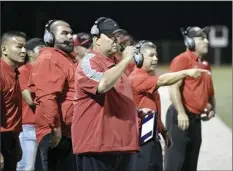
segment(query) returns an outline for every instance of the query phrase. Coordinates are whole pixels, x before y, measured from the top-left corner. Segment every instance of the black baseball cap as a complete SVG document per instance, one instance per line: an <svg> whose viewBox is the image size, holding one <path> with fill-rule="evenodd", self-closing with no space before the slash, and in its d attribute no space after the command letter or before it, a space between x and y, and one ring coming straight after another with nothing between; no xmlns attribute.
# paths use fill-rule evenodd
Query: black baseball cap
<svg viewBox="0 0 233 171"><path fill-rule="evenodd" d="M191 38L198 37L203 37L208 36L209 33L211 29L209 28L211 27L206 27L202 28L198 27L194 26L196 27L192 27L187 30L187 36Z"/></svg>
<svg viewBox="0 0 233 171"><path fill-rule="evenodd" d="M92 39L90 34L83 32L78 33L73 35L74 46L83 46L87 48L89 48L89 47L92 43Z"/></svg>
<svg viewBox="0 0 233 171"><path fill-rule="evenodd" d="M33 38L31 39L26 42L26 46L27 50L33 50L35 47L45 45L45 44L42 39L38 38Z"/></svg>
<svg viewBox="0 0 233 171"><path fill-rule="evenodd" d="M99 31L99 34L104 33L102 34L110 35L114 34L118 32L126 32L125 30L121 29L117 23L113 20L109 18L107 18L107 19L99 23L98 27Z"/></svg>

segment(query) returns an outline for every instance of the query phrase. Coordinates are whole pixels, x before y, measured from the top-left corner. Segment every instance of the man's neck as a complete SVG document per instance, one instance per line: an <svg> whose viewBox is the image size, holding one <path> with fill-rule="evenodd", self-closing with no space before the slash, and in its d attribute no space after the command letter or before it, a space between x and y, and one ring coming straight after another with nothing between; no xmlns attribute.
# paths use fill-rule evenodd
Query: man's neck
<svg viewBox="0 0 233 171"><path fill-rule="evenodd" d="M32 64L37 60L30 58L29 57L29 61L27 61L31 64Z"/></svg>
<svg viewBox="0 0 233 171"><path fill-rule="evenodd" d="M198 57L199 61L202 61L202 55L201 55L198 53L194 51L195 52L192 52L194 55Z"/></svg>
<svg viewBox="0 0 233 171"><path fill-rule="evenodd" d="M12 68L14 69L18 67L19 65L8 58L4 56L2 56L2 58L4 61L5 62Z"/></svg>

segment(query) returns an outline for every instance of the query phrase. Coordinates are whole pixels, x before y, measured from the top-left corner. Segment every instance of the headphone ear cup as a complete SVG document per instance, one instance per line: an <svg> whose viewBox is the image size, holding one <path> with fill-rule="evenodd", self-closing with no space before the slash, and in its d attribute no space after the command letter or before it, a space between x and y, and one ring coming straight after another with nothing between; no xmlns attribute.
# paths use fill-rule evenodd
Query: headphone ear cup
<svg viewBox="0 0 233 171"><path fill-rule="evenodd" d="M94 24L91 29L91 33L90 31L91 35L99 35L99 30L96 24Z"/></svg>
<svg viewBox="0 0 233 171"><path fill-rule="evenodd" d="M45 30L45 31L43 39L45 43L51 46L52 44L53 46L54 40L54 35L46 29Z"/></svg>
<svg viewBox="0 0 233 171"><path fill-rule="evenodd" d="M195 46L195 43L193 39L192 38L188 38L186 35L184 41L186 47L191 50L194 50Z"/></svg>
<svg viewBox="0 0 233 171"><path fill-rule="evenodd" d="M143 64L144 58L142 54L142 53L139 52L134 55L134 59L135 63L138 68L141 68Z"/></svg>

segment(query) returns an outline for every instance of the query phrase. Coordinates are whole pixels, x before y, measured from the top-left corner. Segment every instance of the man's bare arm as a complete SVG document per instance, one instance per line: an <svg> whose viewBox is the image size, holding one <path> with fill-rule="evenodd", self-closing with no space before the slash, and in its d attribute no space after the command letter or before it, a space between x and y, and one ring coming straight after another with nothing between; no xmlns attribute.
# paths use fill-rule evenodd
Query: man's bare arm
<svg viewBox="0 0 233 171"><path fill-rule="evenodd" d="M170 96L172 103L175 107L178 113L181 114L186 114L185 111L184 107L182 103L181 95L180 90L180 86L182 85L183 81L184 80L180 80L180 81L174 84L169 87Z"/></svg>
<svg viewBox="0 0 233 171"><path fill-rule="evenodd" d="M108 91L113 87L121 76L130 61L130 58L125 58L127 59L122 59L118 64L105 72L104 73L102 77L98 86L97 92L100 94L106 93Z"/></svg>
<svg viewBox="0 0 233 171"><path fill-rule="evenodd" d="M199 69L186 69L188 70L184 70L176 72L167 73L160 76L159 77L157 83L157 88L161 86L166 86L171 85L178 82L179 81L187 76L189 76L195 78L200 76L202 72L207 72L207 70Z"/></svg>

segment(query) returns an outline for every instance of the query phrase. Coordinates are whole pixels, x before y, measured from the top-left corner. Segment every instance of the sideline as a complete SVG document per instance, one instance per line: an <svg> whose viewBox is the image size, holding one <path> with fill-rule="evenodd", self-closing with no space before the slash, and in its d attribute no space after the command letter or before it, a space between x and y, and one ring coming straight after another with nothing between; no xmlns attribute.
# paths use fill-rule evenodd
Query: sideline
<svg viewBox="0 0 233 171"><path fill-rule="evenodd" d="M198 170L232 170L232 130L225 125L218 117L215 118L207 122L203 122L202 125L202 144L200 152L198 166ZM165 124L165 116L168 106L169 108L170 102L169 94L167 88L167 87L160 87L159 90L161 100L162 116L162 120Z"/></svg>

